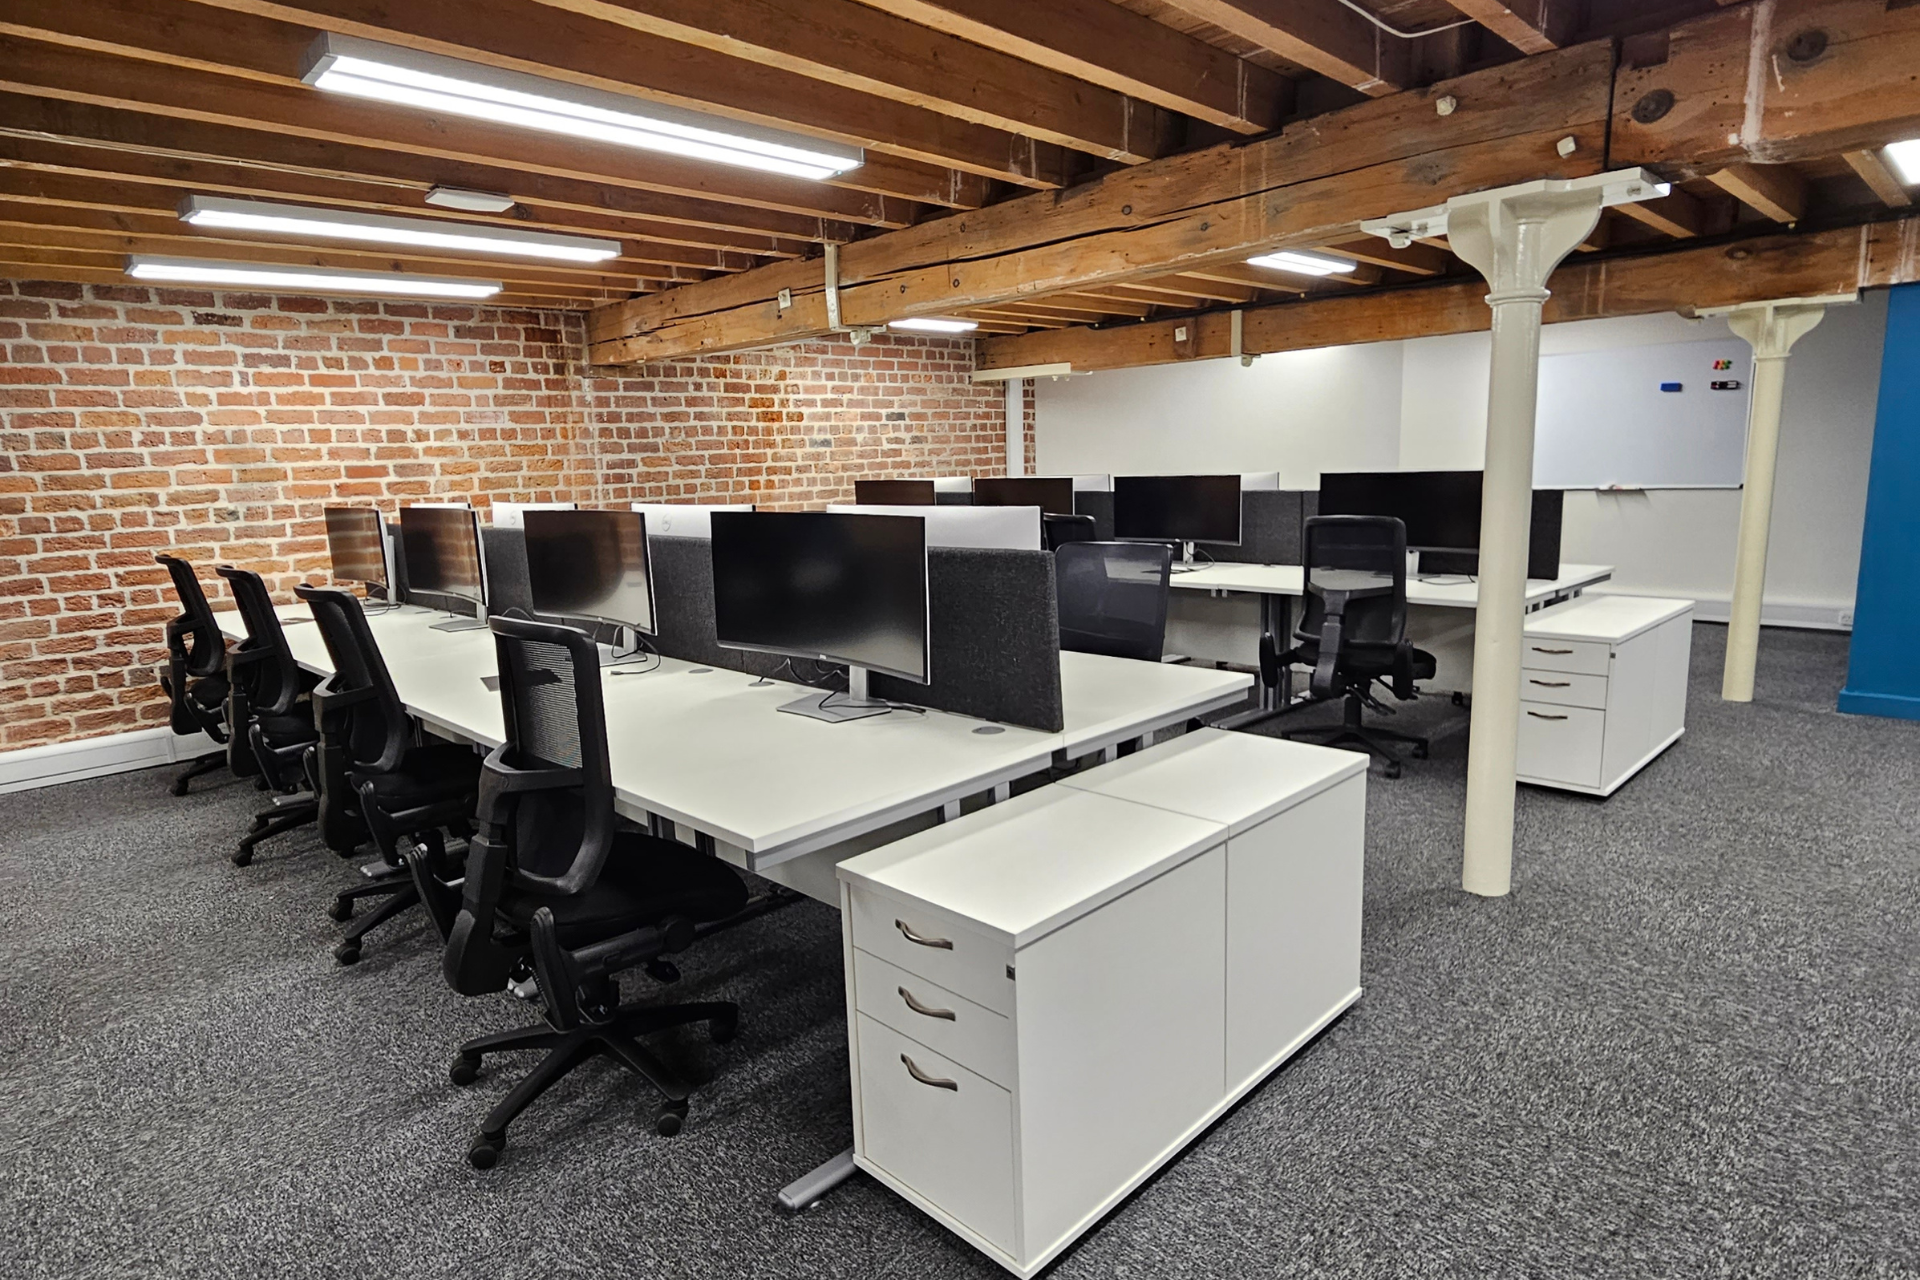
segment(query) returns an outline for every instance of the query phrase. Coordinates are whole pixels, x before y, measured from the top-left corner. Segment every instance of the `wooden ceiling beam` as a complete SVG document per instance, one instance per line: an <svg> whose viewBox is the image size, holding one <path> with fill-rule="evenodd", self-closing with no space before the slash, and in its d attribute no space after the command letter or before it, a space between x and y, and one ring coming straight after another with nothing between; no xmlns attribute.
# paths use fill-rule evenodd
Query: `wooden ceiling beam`
<svg viewBox="0 0 1920 1280"><path fill-rule="evenodd" d="M1624 66L1618 78L1610 146L1613 165L1652 165L1675 179L1703 177L1734 164L1780 165L1882 146L1920 132L1920 5L1890 5L1885 0L1773 0L1724 8L1673 27L1665 44L1665 61Z"/></svg>
<svg viewBox="0 0 1920 1280"><path fill-rule="evenodd" d="M1375 97L1393 93L1411 84L1409 42L1388 34L1336 0L1165 0L1169 7L1217 27L1274 54Z"/></svg>
<svg viewBox="0 0 1920 1280"><path fill-rule="evenodd" d="M593 143L466 119L449 122L432 115L326 94L302 85L281 85L181 68L143 57L124 56L14 35L0 35L0 89L260 131L278 138L304 138L461 162L486 164L685 197L878 227L906 226L917 218L916 206L907 201L790 178Z"/></svg>
<svg viewBox="0 0 1920 1280"><path fill-rule="evenodd" d="M1359 104L1272 137L1179 155L1056 194L1044 192L849 245L838 257L842 323L862 324L1153 277L1244 259L1256 252L1352 239L1361 219L1430 204L1451 194L1546 176L1575 176L1596 172L1604 161L1613 64L1611 46L1601 43L1533 58L1423 91ZM825 333L824 277L815 265L780 264L673 290L599 313L589 322L597 363L620 363L763 345ZM1451 89L1460 108L1445 118L1434 112L1429 95ZM781 311L770 300L780 288L791 288L793 305ZM1561 156L1561 140L1572 137L1574 148Z"/></svg>
<svg viewBox="0 0 1920 1280"><path fill-rule="evenodd" d="M129 173L144 172L133 157L148 157L162 168L171 163L219 164L261 173L263 181L279 182L292 178L373 184L423 196L434 185L509 192L525 206L641 220L649 237L675 243L790 259L809 252L813 238L852 239L856 229L849 224L565 178L239 128L0 90L0 132L32 140L49 140L111 157Z"/></svg>
<svg viewBox="0 0 1920 1280"><path fill-rule="evenodd" d="M1708 175L1709 180L1733 197L1770 220L1791 225L1804 218L1807 202L1807 185L1804 178L1790 167L1775 165L1764 166L1741 163L1732 165Z"/></svg>
<svg viewBox="0 0 1920 1280"><path fill-rule="evenodd" d="M1777 235L1593 261L1572 259L1551 276L1545 320L1556 322L1693 310L1784 297L1816 296L1920 281L1920 216L1830 231ZM1243 310L1243 352L1256 354L1483 331L1491 324L1484 282L1476 280L1317 298ZM1096 329L1082 328L981 342L977 358L981 370L1064 363L1079 371L1123 368L1229 356L1230 316L1223 311L1179 321L1195 327L1194 341L1176 344L1171 320Z"/></svg>
<svg viewBox="0 0 1920 1280"><path fill-rule="evenodd" d="M1027 0L862 0L871 7L1073 77L1239 133L1256 134L1276 128L1293 106L1293 82L1278 74L1108 0L1050 0L1042 6Z"/></svg>
<svg viewBox="0 0 1920 1280"><path fill-rule="evenodd" d="M1693 238L1705 234L1708 220L1707 209L1697 197L1676 188L1667 197L1616 207L1616 212L1664 234L1676 238Z"/></svg>
<svg viewBox="0 0 1920 1280"><path fill-rule="evenodd" d="M1138 163L1161 155L1168 145L1165 113L1158 107L865 6L854 0L539 0L549 6L831 84L1124 163Z"/></svg>
<svg viewBox="0 0 1920 1280"><path fill-rule="evenodd" d="M270 66L279 66L273 27L289 23L433 53L864 147L879 171L884 156L1035 188L1057 187L1066 181L1060 149L1010 133L659 37L581 15L515 0L464 0L460 5L395 4L377 0L199 0L227 14L212 21L239 27L238 40L218 46L217 60L235 59L233 45L260 44ZM150 9L150 0L90 0L89 8ZM258 53L244 60L258 65Z"/></svg>
<svg viewBox="0 0 1920 1280"><path fill-rule="evenodd" d="M1423 243L1414 243L1403 249L1393 248L1384 240L1371 236L1362 237L1314 247L1313 251L1346 258L1351 260L1418 276L1444 275L1456 269L1459 265L1449 252Z"/></svg>
<svg viewBox="0 0 1920 1280"><path fill-rule="evenodd" d="M1448 0L1452 7L1476 21L1523 53L1538 54L1562 47L1571 41L1578 19L1575 0L1479 0Z"/></svg>
<svg viewBox="0 0 1920 1280"><path fill-rule="evenodd" d="M1913 201L1904 184L1887 163L1880 151L1871 149L1846 152L1843 157L1848 165L1867 185L1881 202L1891 208L1910 207Z"/></svg>
<svg viewBox="0 0 1920 1280"><path fill-rule="evenodd" d="M283 201L287 193L255 187L238 190L205 182L138 182L114 175L21 162L21 154L61 153L59 145L0 135L0 188L18 200L29 198L51 205L67 205L175 218L184 197L218 194ZM506 225L517 230L554 230L563 234L598 234L620 239L620 259L663 280L703 280L717 271L745 271L755 260L742 253L719 253L631 239L614 225L601 228L479 215L454 215L448 210L401 203L331 200L325 206L415 217L427 215L439 223L480 229ZM717 264L732 258L732 268ZM305 206L320 201L300 200Z"/></svg>

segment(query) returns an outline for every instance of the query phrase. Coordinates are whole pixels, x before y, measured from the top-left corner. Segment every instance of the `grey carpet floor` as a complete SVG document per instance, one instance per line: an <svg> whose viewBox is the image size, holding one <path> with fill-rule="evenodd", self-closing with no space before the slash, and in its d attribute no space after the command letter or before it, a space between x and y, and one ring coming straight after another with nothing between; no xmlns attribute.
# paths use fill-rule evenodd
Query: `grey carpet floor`
<svg viewBox="0 0 1920 1280"><path fill-rule="evenodd" d="M1716 697L1723 630L1698 627L1688 735L1609 802L1523 788L1513 896L1479 901L1457 890L1465 713L1429 700L1400 717L1437 732L1433 758L1396 781L1370 779L1363 1000L1053 1268L1055 1277L1920 1276L1920 725L1836 715L1844 637L1769 631L1754 704L1728 707ZM989 1277L1003 1273L864 1177L797 1218L771 1206L777 1186L850 1142L838 918L811 902L757 921L685 955L678 997L739 1000L741 1038L722 1050L689 1033L665 1052L706 1082L680 1138L653 1136L654 1097L611 1066L589 1066L521 1119L501 1167L478 1175L463 1160L472 1127L518 1069L509 1058L466 1091L448 1084L444 1065L458 1040L530 1020L510 997L463 1001L445 988L424 921L375 934L359 967L335 968L325 902L353 873L305 832L270 843L252 868L234 869L224 855L259 797L231 780L173 800L164 770L0 796L0 1275L8 1277Z"/></svg>

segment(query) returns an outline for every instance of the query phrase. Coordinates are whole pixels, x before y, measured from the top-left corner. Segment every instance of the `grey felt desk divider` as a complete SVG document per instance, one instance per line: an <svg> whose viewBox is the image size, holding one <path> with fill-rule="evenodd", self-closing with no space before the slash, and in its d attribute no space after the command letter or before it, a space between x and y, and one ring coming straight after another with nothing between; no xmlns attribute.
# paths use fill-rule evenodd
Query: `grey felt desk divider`
<svg viewBox="0 0 1920 1280"><path fill-rule="evenodd" d="M937 548L929 549L930 684L922 686L873 672L869 685L871 696L1052 732L1064 728L1052 557L1046 552ZM764 676L780 671L784 658L720 647L715 636L711 543L703 539L656 537L649 540L655 587L659 650L667 657ZM811 675L817 667L801 661L799 669Z"/></svg>
<svg viewBox="0 0 1920 1280"><path fill-rule="evenodd" d="M1074 493L1074 514L1093 516L1095 521L1095 540L1108 541L1114 539L1114 496L1111 490L1079 490Z"/></svg>
<svg viewBox="0 0 1920 1280"><path fill-rule="evenodd" d="M956 492L936 491L935 500L935 505L973 505L973 496L971 492Z"/></svg>
<svg viewBox="0 0 1920 1280"><path fill-rule="evenodd" d="M1242 492L1242 544L1237 547L1208 545L1201 549L1218 561L1241 563L1295 565L1302 563L1303 542L1302 527L1304 502L1311 495L1317 511L1317 495L1285 490L1247 490Z"/></svg>

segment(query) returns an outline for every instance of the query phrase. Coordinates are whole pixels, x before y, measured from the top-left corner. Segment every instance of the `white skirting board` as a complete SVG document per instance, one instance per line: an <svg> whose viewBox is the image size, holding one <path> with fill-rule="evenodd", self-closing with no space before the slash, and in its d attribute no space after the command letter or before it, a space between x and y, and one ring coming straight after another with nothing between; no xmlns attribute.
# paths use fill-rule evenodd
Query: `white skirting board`
<svg viewBox="0 0 1920 1280"><path fill-rule="evenodd" d="M222 749L203 733L180 737L164 726L69 742L0 752L0 794L189 760Z"/></svg>

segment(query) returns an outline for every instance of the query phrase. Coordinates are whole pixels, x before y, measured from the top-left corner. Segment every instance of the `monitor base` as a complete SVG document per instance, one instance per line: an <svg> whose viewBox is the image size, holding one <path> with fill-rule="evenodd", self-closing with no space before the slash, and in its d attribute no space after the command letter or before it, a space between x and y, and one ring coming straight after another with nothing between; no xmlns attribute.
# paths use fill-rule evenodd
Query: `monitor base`
<svg viewBox="0 0 1920 1280"><path fill-rule="evenodd" d="M458 632L485 629L488 624L480 619L457 617L443 622L430 624L430 629L446 632Z"/></svg>
<svg viewBox="0 0 1920 1280"><path fill-rule="evenodd" d="M809 717L831 723L836 723L888 714L892 708L886 703L853 700L839 690L813 695L779 706L778 711Z"/></svg>

